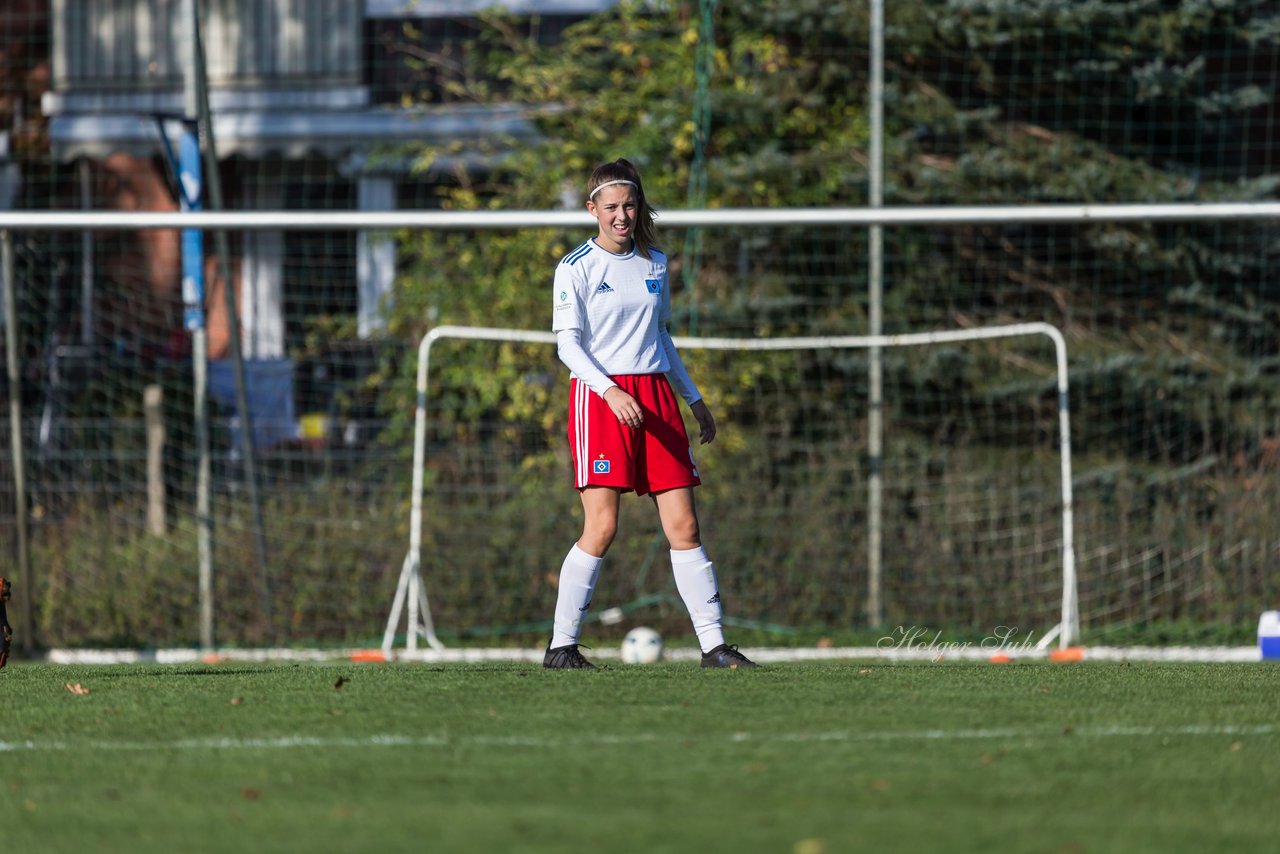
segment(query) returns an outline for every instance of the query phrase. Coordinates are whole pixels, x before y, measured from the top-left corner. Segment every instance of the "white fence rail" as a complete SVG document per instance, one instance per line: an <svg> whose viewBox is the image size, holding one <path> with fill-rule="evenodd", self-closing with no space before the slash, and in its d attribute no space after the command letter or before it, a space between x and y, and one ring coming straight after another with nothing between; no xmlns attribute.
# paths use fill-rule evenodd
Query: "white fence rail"
<svg viewBox="0 0 1280 854"><path fill-rule="evenodd" d="M1280 219L1280 202L1251 203L1050 205L1014 206L971 206L860 208L735 208L661 211L658 217L661 225L678 227L881 226L1003 224L1147 221L1248 220ZM547 210L476 211L236 211L210 212L18 211L0 212L0 230L42 231L66 229L119 230L178 228L245 230L434 229L453 230L583 226L593 221L585 211Z"/></svg>

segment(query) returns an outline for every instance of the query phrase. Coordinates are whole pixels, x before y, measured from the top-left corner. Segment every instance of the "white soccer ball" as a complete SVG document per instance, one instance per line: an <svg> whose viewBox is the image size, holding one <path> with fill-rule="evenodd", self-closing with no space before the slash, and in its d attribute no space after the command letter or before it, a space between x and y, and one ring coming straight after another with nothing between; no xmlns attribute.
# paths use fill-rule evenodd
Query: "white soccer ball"
<svg viewBox="0 0 1280 854"><path fill-rule="evenodd" d="M622 642L621 651L621 658L624 663L631 664L651 664L660 660L663 652L663 641L661 637L655 630L645 627L638 627L629 631Z"/></svg>

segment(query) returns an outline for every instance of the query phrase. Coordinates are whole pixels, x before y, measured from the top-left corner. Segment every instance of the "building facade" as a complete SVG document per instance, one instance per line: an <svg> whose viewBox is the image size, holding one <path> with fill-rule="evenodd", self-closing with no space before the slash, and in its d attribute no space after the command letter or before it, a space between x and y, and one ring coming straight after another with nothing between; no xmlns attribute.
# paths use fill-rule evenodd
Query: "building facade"
<svg viewBox="0 0 1280 854"><path fill-rule="evenodd" d="M516 144L534 132L523 105L485 106L467 102L456 84L474 69L478 13L502 5L535 38L554 41L565 26L612 6L616 0L507 0L502 3L430 0L202 0L202 34L213 138L219 160L225 206L231 210L330 209L381 210L435 206L438 191L460 170L484 169L497 144ZM50 11L50 86L42 99L51 157L76 173L74 206L88 209L179 210L171 152L176 149L184 107L183 51L189 37L182 23L183 0L52 0ZM206 265L210 355L217 360L229 351L224 288L234 289L241 330L241 352L247 360L286 360L314 314L356 316L361 338L377 338L382 308L396 275L396 252L389 238L374 233L247 232L231 235L231 282L225 283L212 257ZM81 236L78 256L80 339L87 342L103 335L97 324L145 326L147 338L181 340L179 233L154 230L122 243ZM149 297L125 313L113 306L105 279L127 276ZM425 165L416 152L426 145L449 152Z"/></svg>

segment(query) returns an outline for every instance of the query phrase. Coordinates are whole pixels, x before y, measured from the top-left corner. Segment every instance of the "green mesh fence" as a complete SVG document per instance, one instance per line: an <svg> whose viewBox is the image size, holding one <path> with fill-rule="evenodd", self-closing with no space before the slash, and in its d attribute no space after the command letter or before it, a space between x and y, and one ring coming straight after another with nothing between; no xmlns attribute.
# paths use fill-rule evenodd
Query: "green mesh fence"
<svg viewBox="0 0 1280 854"><path fill-rule="evenodd" d="M657 207L861 206L867 199L867 4L797 1L540 4L461 17L431 3L296 3L204 2L225 203L230 210L576 208L591 164L623 155L639 164ZM1130 636L1248 640L1260 609L1277 607L1277 512L1280 228L1273 220L1036 224L1009 222L886 229L884 330L889 333L1042 320L1065 330L1070 348L1081 613L1086 639ZM253 380L267 565L259 568L233 398L227 395L225 282L208 261L209 347L224 380L212 403L217 638L224 643L373 643L379 638L407 544L413 356L420 334L441 323L548 329L545 295L555 261L590 231L368 233L328 232L231 233L231 270ZM1280 18L1268 3L895 2L886 9L886 205L1253 201L1276 199ZM19 522L30 530L30 577L15 580L32 607L19 636L47 646L192 644L198 640L191 351L182 316L177 232L13 232L19 359L2 393L22 403L28 518L17 519L9 422L0 425L0 550L16 559ZM987 631L999 624L1042 630L1056 621L1060 545L1053 362L1044 343L1016 341L885 353L884 596L887 623ZM836 351L764 357L701 353L686 358L722 423L722 439L703 452L702 524L735 619L781 637L866 632L866 354ZM445 639L539 636L554 603L554 574L579 525L576 498L564 478L564 370L538 348L455 345L441 356L429 454L428 590ZM16 2L0 10L0 209L175 210L174 181L154 116L182 109L172 2L130 4ZM662 244L675 255L676 334L742 337L866 332L866 232L848 227L661 229ZM604 576L601 607L624 606L626 622L591 629L606 637L637 621L683 632L651 506L632 500ZM146 388L161 388L164 444L148 458Z"/></svg>

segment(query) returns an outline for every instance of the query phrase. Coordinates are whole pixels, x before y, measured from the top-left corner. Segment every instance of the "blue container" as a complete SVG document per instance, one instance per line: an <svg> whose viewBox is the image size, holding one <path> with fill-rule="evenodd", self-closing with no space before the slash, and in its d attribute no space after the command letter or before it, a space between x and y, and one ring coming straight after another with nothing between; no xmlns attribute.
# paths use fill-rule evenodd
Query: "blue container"
<svg viewBox="0 0 1280 854"><path fill-rule="evenodd" d="M1262 614L1259 622L1258 635L1259 648L1262 660L1280 660L1280 611L1267 611Z"/></svg>

